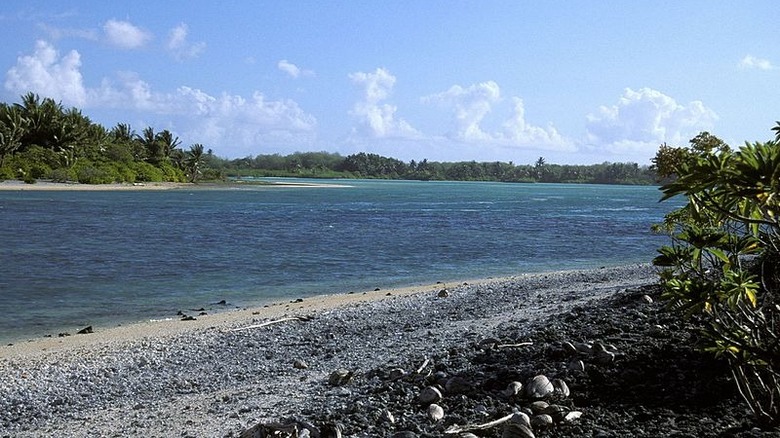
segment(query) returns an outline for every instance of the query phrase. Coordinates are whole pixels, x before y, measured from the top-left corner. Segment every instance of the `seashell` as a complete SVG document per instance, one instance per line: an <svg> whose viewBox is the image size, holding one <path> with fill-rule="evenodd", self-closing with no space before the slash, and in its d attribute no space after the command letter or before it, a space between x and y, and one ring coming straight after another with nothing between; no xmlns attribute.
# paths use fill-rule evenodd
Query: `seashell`
<svg viewBox="0 0 780 438"><path fill-rule="evenodd" d="M418 397L419 401L423 404L430 404L439 402L443 398L441 392L437 388L433 387L425 387L420 393Z"/></svg>
<svg viewBox="0 0 780 438"><path fill-rule="evenodd" d="M435 422L440 420L444 418L445 413L442 407L436 404L431 404L428 408L428 417Z"/></svg>
<svg viewBox="0 0 780 438"><path fill-rule="evenodd" d="M592 345L587 343L581 342L574 342L572 343L578 353L583 354L590 354L593 347Z"/></svg>
<svg viewBox="0 0 780 438"><path fill-rule="evenodd" d="M395 424L395 419L393 415L389 410L385 409L386 410L381 411L379 419L382 422L386 422L391 424Z"/></svg>
<svg viewBox="0 0 780 438"><path fill-rule="evenodd" d="M554 389L553 385L546 376L542 375L537 375L525 386L525 390L526 394L529 398L537 399L541 399L546 397L553 393Z"/></svg>
<svg viewBox="0 0 780 438"><path fill-rule="evenodd" d="M647 304L651 304L654 302L653 298L646 294L642 296L642 300Z"/></svg>
<svg viewBox="0 0 780 438"><path fill-rule="evenodd" d="M500 394L505 398L509 398L518 395L522 390L522 383L514 381L508 384L505 390L502 390Z"/></svg>
<svg viewBox="0 0 780 438"><path fill-rule="evenodd" d="M554 392L558 395L564 398L569 397L570 393L570 389L564 380L556 378L552 380L552 384L554 388Z"/></svg>
<svg viewBox="0 0 780 438"><path fill-rule="evenodd" d="M584 372L585 370L585 365L583 361L581 360L576 359L569 363L568 368L570 371L579 372Z"/></svg>
<svg viewBox="0 0 780 438"><path fill-rule="evenodd" d="M563 406L555 404L551 404L542 410L541 414L549 415L554 421L562 421L566 413L568 413L568 409Z"/></svg>
<svg viewBox="0 0 780 438"><path fill-rule="evenodd" d="M536 401L532 403L531 403L530 407L533 414L540 414L544 412L544 410L550 405L546 402L542 401Z"/></svg>
<svg viewBox="0 0 780 438"><path fill-rule="evenodd" d="M552 426L554 423L553 419L550 415L546 414L539 414L531 418L531 424L533 428L537 428L542 429Z"/></svg>
<svg viewBox="0 0 780 438"><path fill-rule="evenodd" d="M524 424L514 423L510 421L505 424L501 437L504 438L535 438L530 426Z"/></svg>
<svg viewBox="0 0 780 438"><path fill-rule="evenodd" d="M581 411L570 411L564 416L563 421L563 422L570 423L575 421L579 419L583 414Z"/></svg>
<svg viewBox="0 0 780 438"><path fill-rule="evenodd" d="M458 394L468 392L471 388L471 384L464 378L459 376L455 376L447 380L445 384L445 389L448 393L453 394Z"/></svg>
<svg viewBox="0 0 780 438"><path fill-rule="evenodd" d="M572 343L568 341L564 341L562 344L563 349L568 353L573 354L577 354L578 352L577 348Z"/></svg>
<svg viewBox="0 0 780 438"><path fill-rule="evenodd" d="M335 386L341 386L346 384L350 382L354 374L354 373L345 369L337 369L330 374L328 381L330 385Z"/></svg>
<svg viewBox="0 0 780 438"><path fill-rule="evenodd" d="M400 368L394 368L389 371L388 376L389 380L397 380L403 377L407 374L406 371Z"/></svg>

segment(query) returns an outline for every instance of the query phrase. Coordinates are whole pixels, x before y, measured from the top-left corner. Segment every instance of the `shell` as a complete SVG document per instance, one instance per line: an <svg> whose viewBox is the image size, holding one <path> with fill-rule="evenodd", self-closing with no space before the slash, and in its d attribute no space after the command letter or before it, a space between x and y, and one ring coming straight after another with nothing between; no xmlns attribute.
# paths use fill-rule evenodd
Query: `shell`
<svg viewBox="0 0 780 438"><path fill-rule="evenodd" d="M564 380L556 378L552 380L552 384L554 388L554 392L558 395L564 398L569 397L570 393L570 389Z"/></svg>
<svg viewBox="0 0 780 438"><path fill-rule="evenodd" d="M541 399L546 397L553 393L554 389L553 385L547 377L543 375L537 375L525 386L525 390L526 394L529 398L536 399Z"/></svg>
<svg viewBox="0 0 780 438"><path fill-rule="evenodd" d="M533 428L537 428L542 429L552 426L554 424L553 417L547 414L539 414L531 418L531 424Z"/></svg>
<svg viewBox="0 0 780 438"><path fill-rule="evenodd" d="M419 401L423 404L431 404L439 402L443 398L441 392L437 388L429 386L423 389L420 393L418 397Z"/></svg>
<svg viewBox="0 0 780 438"><path fill-rule="evenodd" d="M444 418L445 413L442 407L436 404L431 404L428 408L428 417L435 422L440 420Z"/></svg>
<svg viewBox="0 0 780 438"><path fill-rule="evenodd" d="M501 390L501 395L506 398L509 398L517 395L521 392L523 387L522 383L514 381L508 384L505 390Z"/></svg>

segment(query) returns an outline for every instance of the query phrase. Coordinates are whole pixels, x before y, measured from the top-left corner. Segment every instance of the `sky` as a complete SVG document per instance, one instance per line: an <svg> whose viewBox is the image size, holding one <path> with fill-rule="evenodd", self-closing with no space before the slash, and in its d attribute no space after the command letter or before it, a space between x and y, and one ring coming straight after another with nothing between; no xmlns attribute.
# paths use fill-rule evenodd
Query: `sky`
<svg viewBox="0 0 780 438"><path fill-rule="evenodd" d="M139 133L146 127L174 132L185 148L197 142L224 158L312 151L352 154L365 151L404 160L457 161L501 161L529 165L542 156L548 163L587 164L606 162L649 163L660 143L682 146L702 130L711 132L733 146L772 139L771 129L780 118L780 41L776 35L780 1L762 1L544 1L498 0L464 1L264 1L138 0L134 2L5 0L0 5L0 101L16 104L29 91L79 109L93 121L109 128L124 122Z"/></svg>

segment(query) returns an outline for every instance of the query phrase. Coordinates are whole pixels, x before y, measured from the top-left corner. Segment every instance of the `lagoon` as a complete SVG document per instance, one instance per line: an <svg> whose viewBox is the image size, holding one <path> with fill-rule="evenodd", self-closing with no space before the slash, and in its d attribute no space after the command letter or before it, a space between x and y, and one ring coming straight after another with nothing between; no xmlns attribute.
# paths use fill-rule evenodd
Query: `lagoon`
<svg viewBox="0 0 780 438"><path fill-rule="evenodd" d="M330 187L231 186L219 188L187 188L159 191L0 191L0 235L4 248L0 253L0 343L76 330L87 325L108 327L132 321L177 317L176 312L204 308L209 312L324 294L345 293L438 281L450 282L544 271L600 267L649 261L666 239L649 231L676 204L659 202L658 187L630 186L354 180L315 180Z"/></svg>

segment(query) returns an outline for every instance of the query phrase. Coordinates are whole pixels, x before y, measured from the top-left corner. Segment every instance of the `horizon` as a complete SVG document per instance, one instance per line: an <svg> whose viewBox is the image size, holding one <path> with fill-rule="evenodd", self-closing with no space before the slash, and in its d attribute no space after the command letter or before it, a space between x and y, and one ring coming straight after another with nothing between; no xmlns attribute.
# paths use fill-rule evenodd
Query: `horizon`
<svg viewBox="0 0 780 438"><path fill-rule="evenodd" d="M268 4L240 1L226 6L203 1L121 4L77 0L66 5L37 1L10 0L0 13L5 43L0 50L3 101L13 104L29 91L79 109L94 122L109 128L125 122L137 132L148 126L177 134L185 148L196 142L227 160L257 155L326 152L345 156L364 152L403 160L502 162L531 164L541 157L551 164L649 163L661 143L682 146L701 131L709 131L733 146L769 139L775 122L780 53L775 43L773 18L779 6L769 0L719 5L701 0L676 3L635 2L623 4L549 2L539 3L492 1L478 4L439 2L415 4L349 2Z"/></svg>

